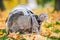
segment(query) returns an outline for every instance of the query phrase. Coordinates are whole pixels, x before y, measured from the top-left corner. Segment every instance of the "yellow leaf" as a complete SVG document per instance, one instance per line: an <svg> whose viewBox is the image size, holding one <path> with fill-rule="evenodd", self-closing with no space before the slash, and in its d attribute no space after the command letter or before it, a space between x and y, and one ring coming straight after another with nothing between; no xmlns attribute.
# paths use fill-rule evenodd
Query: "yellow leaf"
<svg viewBox="0 0 60 40"><path fill-rule="evenodd" d="M2 35L4 33L0 31L0 35Z"/></svg>

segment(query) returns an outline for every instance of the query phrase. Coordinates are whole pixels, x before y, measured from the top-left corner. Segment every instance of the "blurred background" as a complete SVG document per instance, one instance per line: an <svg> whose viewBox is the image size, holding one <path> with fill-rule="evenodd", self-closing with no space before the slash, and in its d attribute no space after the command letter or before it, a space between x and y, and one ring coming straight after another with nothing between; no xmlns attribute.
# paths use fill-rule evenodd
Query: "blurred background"
<svg viewBox="0 0 60 40"><path fill-rule="evenodd" d="M48 13L48 17L49 17L47 21L48 22L43 22L41 26L42 27L41 30L40 34L43 36L45 36L49 37L47 36L52 37L53 36L58 37L59 39L56 38L53 39L56 40L54 39L59 40L60 40L60 38L59 37L60 37L60 0L0 0L0 34L3 34L4 32L5 31L1 32L1 29L5 29L6 25L5 26L5 21L8 16L10 10L16 6L19 5L24 5L30 8L31 8L34 13L35 14L39 14L43 12L47 12Z"/></svg>
<svg viewBox="0 0 60 40"><path fill-rule="evenodd" d="M33 9L37 9L37 10L41 8L51 8L51 7L55 8L55 5L59 6L59 0L58 1L54 0L0 0L0 9L3 11L7 9L9 10L14 7L18 5L23 5L21 4L26 5L29 7ZM57 8L58 10L58 7Z"/></svg>

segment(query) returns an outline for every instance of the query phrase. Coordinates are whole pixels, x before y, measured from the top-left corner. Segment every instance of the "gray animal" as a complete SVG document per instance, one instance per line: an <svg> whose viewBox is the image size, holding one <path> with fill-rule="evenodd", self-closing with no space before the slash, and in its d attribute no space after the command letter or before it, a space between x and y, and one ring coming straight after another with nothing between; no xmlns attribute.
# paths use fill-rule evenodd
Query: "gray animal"
<svg viewBox="0 0 60 40"><path fill-rule="evenodd" d="M9 14L9 15L6 21L6 31L8 35L10 31L11 32L19 32L24 34L27 33L33 33L34 32L38 34L40 33L40 26L42 22L46 19L47 19L48 15L47 17L47 14L43 13L39 15L35 15L32 11L28 10L27 8L22 6L23 7L20 6L18 6L13 9L12 10Z"/></svg>

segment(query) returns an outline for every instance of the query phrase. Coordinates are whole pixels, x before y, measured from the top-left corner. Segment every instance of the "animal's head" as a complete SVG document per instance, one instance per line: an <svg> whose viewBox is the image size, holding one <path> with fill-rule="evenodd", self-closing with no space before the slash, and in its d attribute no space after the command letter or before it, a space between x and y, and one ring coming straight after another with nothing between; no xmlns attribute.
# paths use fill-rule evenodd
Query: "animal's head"
<svg viewBox="0 0 60 40"><path fill-rule="evenodd" d="M48 17L47 13L42 13L38 16L40 21L44 21L44 20L48 19Z"/></svg>

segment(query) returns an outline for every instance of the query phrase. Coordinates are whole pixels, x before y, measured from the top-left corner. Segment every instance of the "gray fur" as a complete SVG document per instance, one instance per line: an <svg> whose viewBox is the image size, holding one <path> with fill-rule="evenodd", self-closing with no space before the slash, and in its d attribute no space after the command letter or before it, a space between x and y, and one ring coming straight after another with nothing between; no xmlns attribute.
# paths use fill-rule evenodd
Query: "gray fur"
<svg viewBox="0 0 60 40"><path fill-rule="evenodd" d="M9 32L16 32L18 31L21 32L25 34L25 33L33 33L33 32L36 32L38 34L40 33L40 29L39 28L40 28L40 25L39 24L40 22L39 21L45 20L46 17L45 16L47 16L45 14L40 14L39 16L38 15L33 14L33 12L27 9L28 9L23 7L21 8L20 6L13 9L13 11L11 11L6 22L6 30L8 35L9 34ZM38 21L38 20L40 20ZM43 16L42 15L43 15ZM41 17L42 16L42 17ZM43 19L42 18L43 18ZM41 19L42 19L42 20Z"/></svg>

